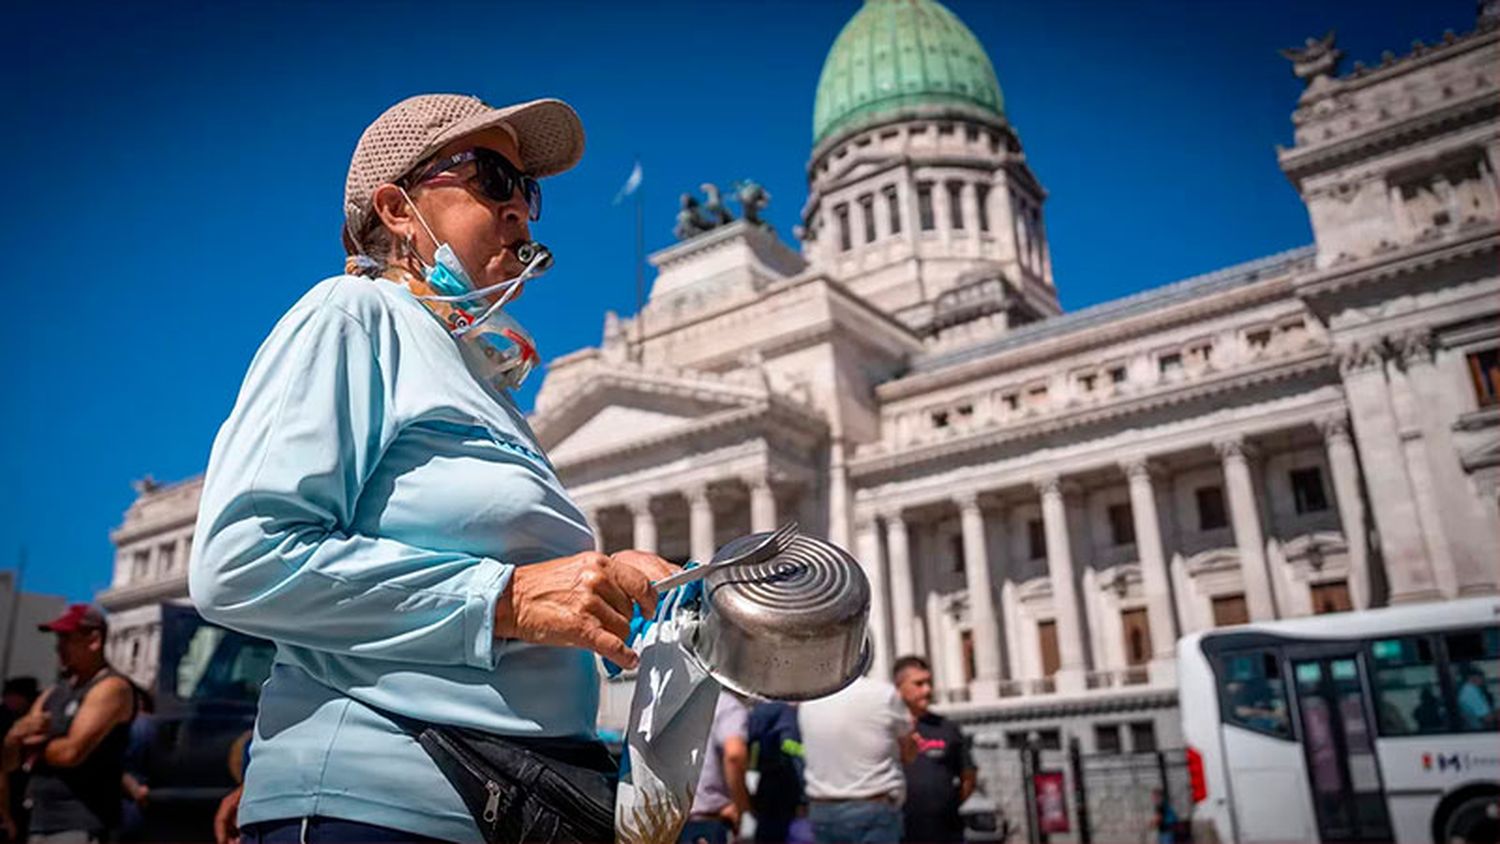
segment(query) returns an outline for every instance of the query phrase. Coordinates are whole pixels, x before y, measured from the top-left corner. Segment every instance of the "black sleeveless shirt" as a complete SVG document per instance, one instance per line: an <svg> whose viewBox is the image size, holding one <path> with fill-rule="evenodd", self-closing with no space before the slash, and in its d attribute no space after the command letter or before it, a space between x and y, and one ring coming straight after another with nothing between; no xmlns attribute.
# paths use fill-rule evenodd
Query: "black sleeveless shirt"
<svg viewBox="0 0 1500 844"><path fill-rule="evenodd" d="M112 728L89 756L79 765L69 768L53 768L39 758L32 769L27 794L32 813L30 827L32 832L41 834L74 830L99 831L116 829L120 821L125 754L130 740L130 720ZM105 678L120 675L107 665L83 685L59 684L48 698L46 708L51 717L51 738L66 735L87 693ZM132 721L138 705L137 698L132 705Z"/></svg>

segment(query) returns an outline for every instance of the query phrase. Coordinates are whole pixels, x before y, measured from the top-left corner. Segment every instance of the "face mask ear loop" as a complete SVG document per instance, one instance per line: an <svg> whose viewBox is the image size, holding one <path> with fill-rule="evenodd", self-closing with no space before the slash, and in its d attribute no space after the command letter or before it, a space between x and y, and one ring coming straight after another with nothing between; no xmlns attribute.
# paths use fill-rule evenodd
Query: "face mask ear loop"
<svg viewBox="0 0 1500 844"><path fill-rule="evenodd" d="M398 189L431 240L436 248L439 242L434 232L425 220L423 216L403 187L397 185ZM413 245L412 250L418 261L422 263L424 269L429 269L433 266L424 261Z"/></svg>
<svg viewBox="0 0 1500 844"><path fill-rule="evenodd" d="M500 284L508 284L512 286L497 301L488 308L476 319L467 325L453 332L454 336L462 336L481 325L500 308L510 300L523 283L531 278L534 274L536 267L548 256L545 252L536 256L516 278Z"/></svg>

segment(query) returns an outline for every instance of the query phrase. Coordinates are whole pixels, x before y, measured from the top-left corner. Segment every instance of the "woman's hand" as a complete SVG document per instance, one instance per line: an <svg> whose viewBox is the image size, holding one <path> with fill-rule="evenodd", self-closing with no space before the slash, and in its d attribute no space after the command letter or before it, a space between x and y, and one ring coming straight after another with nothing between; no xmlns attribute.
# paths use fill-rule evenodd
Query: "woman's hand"
<svg viewBox="0 0 1500 844"><path fill-rule="evenodd" d="M675 573L679 569L656 555L638 551L621 551L612 556L592 551L516 568L506 591L496 603L495 633L498 638L514 638L541 644L586 648L626 668L636 667L638 656L625 644L635 603L646 617L654 613L658 596L650 583Z"/></svg>

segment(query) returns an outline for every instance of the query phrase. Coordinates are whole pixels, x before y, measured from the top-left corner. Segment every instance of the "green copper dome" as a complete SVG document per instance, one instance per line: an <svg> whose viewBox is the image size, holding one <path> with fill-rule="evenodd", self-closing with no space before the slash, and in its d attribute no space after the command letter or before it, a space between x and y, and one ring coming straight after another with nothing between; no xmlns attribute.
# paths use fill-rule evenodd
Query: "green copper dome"
<svg viewBox="0 0 1500 844"><path fill-rule="evenodd" d="M814 145L836 133L879 122L897 112L924 106L955 106L1003 115L1003 99L994 69L983 47L971 32L952 12L934 0L869 0L842 29L827 57L817 86L813 122Z"/></svg>

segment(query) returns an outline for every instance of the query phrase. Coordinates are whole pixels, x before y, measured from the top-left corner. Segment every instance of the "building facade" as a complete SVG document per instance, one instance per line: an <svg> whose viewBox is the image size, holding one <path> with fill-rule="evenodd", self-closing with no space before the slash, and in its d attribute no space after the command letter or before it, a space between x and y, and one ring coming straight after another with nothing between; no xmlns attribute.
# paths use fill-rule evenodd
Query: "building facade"
<svg viewBox="0 0 1500 844"><path fill-rule="evenodd" d="M602 342L550 362L531 422L606 550L637 547L679 559L707 559L722 541L791 518L853 551L873 584L871 631L877 672L905 652L928 655L945 708L990 747L1074 735L1099 752L1178 745L1173 649L1178 636L1213 626L1494 592L1500 587L1500 230L1495 169L1500 162L1500 28L1483 10L1473 31L1343 74L1332 38L1287 53L1306 88L1293 113L1294 142L1276 155L1309 211L1315 243L1077 311L1062 312L1056 295L1044 215L1046 192L1005 114L1000 87L983 47L957 18L933 0L868 0L837 37L818 84L807 198L795 248L752 220L713 225L650 257L657 272L647 304L629 319L606 314ZM186 596L185 566L199 482L144 490L118 530L115 584L99 597L117 616L117 662L142 680L155 669L130 658L150 648L156 605ZM622 726L630 680L608 686L601 723Z"/></svg>

